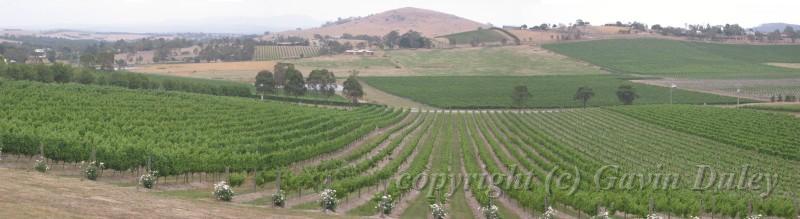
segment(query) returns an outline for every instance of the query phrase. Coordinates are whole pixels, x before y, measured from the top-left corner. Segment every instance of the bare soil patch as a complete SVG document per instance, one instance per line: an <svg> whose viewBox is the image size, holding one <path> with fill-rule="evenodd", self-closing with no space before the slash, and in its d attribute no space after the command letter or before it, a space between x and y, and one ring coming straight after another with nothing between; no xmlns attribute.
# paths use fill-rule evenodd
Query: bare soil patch
<svg viewBox="0 0 800 219"><path fill-rule="evenodd" d="M76 178L62 177L30 171L11 169L1 167L0 173L0 194L0 210L0 218L339 218L339 215L324 215L320 213L255 207L212 201L196 201L176 199L157 196L131 188L123 188L99 182L85 181Z"/></svg>
<svg viewBox="0 0 800 219"><path fill-rule="evenodd" d="M765 64L769 65L786 68L800 69L800 63L767 63Z"/></svg>

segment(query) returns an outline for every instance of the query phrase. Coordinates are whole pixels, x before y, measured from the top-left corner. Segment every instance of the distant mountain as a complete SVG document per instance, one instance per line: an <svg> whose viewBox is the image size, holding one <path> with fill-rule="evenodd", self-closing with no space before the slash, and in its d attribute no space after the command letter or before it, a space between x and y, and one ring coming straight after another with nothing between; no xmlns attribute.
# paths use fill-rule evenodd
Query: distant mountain
<svg viewBox="0 0 800 219"><path fill-rule="evenodd" d="M364 17L349 18L327 23L320 27L301 30L295 30L276 33L271 35L292 36L297 36L311 38L316 34L334 36L340 36L346 33L354 35L358 35L363 34L375 36L382 36L394 30L401 32L401 34L409 30L413 30L421 33L426 36L431 37L473 30L487 25L453 15L425 9L407 7L388 11Z"/></svg>
<svg viewBox="0 0 800 219"><path fill-rule="evenodd" d="M800 30L800 25L795 24L779 23L765 23L767 24L762 24L758 26L753 28L755 30L761 32L772 32L776 30L784 31L782 30L784 30L786 26L791 26L796 30Z"/></svg>
<svg viewBox="0 0 800 219"><path fill-rule="evenodd" d="M123 24L83 26L75 27L79 29L108 32L160 33L185 33L190 32L244 34L262 34L265 32L275 32L313 27L319 25L320 21L307 16L297 15L283 15L285 16L261 17L214 17L178 20L172 20L156 23Z"/></svg>

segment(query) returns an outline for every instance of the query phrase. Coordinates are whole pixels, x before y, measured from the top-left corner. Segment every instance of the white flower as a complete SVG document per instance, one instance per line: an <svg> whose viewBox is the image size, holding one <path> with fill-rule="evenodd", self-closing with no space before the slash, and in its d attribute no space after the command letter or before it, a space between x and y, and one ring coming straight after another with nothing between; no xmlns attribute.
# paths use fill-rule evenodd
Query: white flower
<svg viewBox="0 0 800 219"><path fill-rule="evenodd" d="M604 210L597 213L599 214L593 217L590 218L604 219L608 219L609 217L609 213L608 211L604 209Z"/></svg>
<svg viewBox="0 0 800 219"><path fill-rule="evenodd" d="M761 219L763 216L760 214L756 215L752 215L747 217L747 219Z"/></svg>
<svg viewBox="0 0 800 219"><path fill-rule="evenodd" d="M543 218L547 219L551 219L555 217L556 211L550 206L548 206L542 217Z"/></svg>
<svg viewBox="0 0 800 219"><path fill-rule="evenodd" d="M214 185L214 189L213 193L212 193L217 200L226 201L231 201L233 197L235 194L233 190L231 188L225 181L222 181Z"/></svg>
<svg viewBox="0 0 800 219"><path fill-rule="evenodd" d="M330 189L324 189L320 195L321 197L320 203L324 210L331 210L331 211L335 210L337 202L339 201L336 199L336 190Z"/></svg>
<svg viewBox="0 0 800 219"><path fill-rule="evenodd" d="M497 206L492 204L486 207L481 207L480 209L483 213L486 219L500 219L500 217L499 210Z"/></svg>
<svg viewBox="0 0 800 219"><path fill-rule="evenodd" d="M435 219L441 219L446 218L447 214L446 211L443 206L442 206L438 204L433 204L429 206L432 210L432 214Z"/></svg>

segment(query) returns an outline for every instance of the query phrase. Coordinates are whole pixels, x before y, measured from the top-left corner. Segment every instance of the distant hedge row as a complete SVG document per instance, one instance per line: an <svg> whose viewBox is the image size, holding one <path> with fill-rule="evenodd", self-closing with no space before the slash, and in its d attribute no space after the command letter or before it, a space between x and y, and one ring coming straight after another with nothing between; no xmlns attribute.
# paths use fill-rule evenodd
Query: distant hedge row
<svg viewBox="0 0 800 219"><path fill-rule="evenodd" d="M185 79L146 75L142 74L126 72L106 72L89 69L75 68L64 64L42 65L10 64L0 63L0 77L12 80L22 80L35 81L47 83L73 83L103 85L122 87L132 89L160 89L172 91L178 91L225 96L251 97L252 93L251 88L245 84L221 83L196 79Z"/></svg>

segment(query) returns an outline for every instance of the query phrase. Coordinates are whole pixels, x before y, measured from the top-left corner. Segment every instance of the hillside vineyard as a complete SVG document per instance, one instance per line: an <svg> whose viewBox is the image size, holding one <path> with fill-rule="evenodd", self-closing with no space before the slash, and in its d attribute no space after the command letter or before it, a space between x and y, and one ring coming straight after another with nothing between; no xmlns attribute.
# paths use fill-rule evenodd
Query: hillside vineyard
<svg viewBox="0 0 800 219"><path fill-rule="evenodd" d="M428 202L426 194L449 200L452 209L469 209L469 199L485 206L490 200L487 187L469 183L466 192L451 185L458 177L443 178L446 182L442 188L428 183L418 188L408 187L415 175L498 174L504 177L515 175L523 187L497 186L505 195L493 199L509 218L526 217L514 208L544 212L546 200L562 209L566 206L590 215L598 214L598 206L616 212L644 216L652 204L661 212L682 216L694 215L702 211L730 217L746 213L747 205L773 216L788 217L795 213L791 193L800 187L800 178L793 173L798 165L795 133L799 122L781 115L751 110L696 106L669 106L665 105L519 112L444 111L434 112L415 112L372 106L343 110L298 106L285 103L160 91L133 91L119 88L3 81L0 133L5 153L35 155L43 145L46 158L56 161L73 162L88 160L92 150L96 149L97 159L115 170L128 170L145 165L149 156L161 176L200 172L245 171L255 168L265 170L258 177L258 185L276 181L276 170L282 169L282 189L301 192L297 199L313 200L319 194L302 192L318 188L326 178L343 203L341 211L367 216L385 193L406 202L411 209ZM706 182L700 192L693 185L699 165L707 165L709 170L719 174L734 173L732 180L746 179L760 173L762 179L741 190L719 181ZM656 182L640 188L625 176L638 173L662 173L678 175L674 187L665 190ZM576 189L548 189L552 174L576 173ZM335 158L315 162L313 158L342 149L349 145L349 149ZM740 126L762 120L757 130ZM403 217L414 217L413 210L399 209ZM434 191L454 191L455 195L447 196ZM751 172L738 176L744 167Z"/></svg>
<svg viewBox="0 0 800 219"><path fill-rule="evenodd" d="M328 110L268 102L259 104L255 100L158 91L143 92L107 87L99 87L76 85L55 85L26 82L10 82L2 81L2 99L0 133L5 152L32 155L39 153L39 146L43 144L46 157L57 161L76 162L89 160L92 150L96 149L96 159L105 162L110 169L127 170L145 165L149 156L153 162L153 168L166 175L172 175L193 172L221 172L227 167L234 171L278 167L338 150L369 132L396 122L404 116L407 112L381 107L362 107L351 110Z"/></svg>

